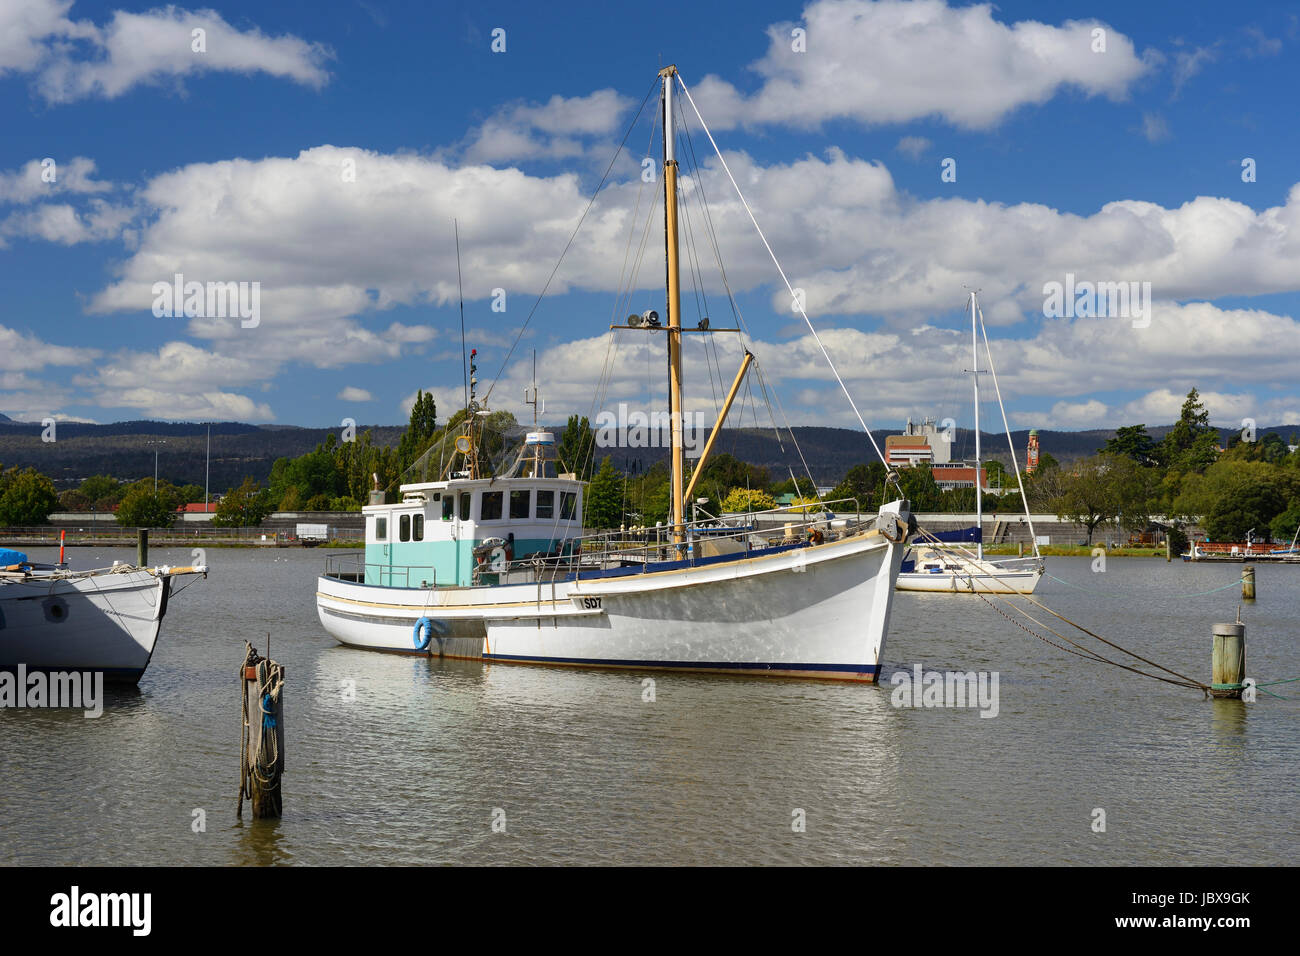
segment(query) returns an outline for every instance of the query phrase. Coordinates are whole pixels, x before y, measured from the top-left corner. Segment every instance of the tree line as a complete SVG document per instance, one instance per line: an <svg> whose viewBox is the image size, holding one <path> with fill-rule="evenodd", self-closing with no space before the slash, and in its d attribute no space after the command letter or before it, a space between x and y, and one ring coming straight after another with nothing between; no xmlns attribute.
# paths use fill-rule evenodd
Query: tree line
<svg viewBox="0 0 1300 956"><path fill-rule="evenodd" d="M1300 526L1300 450L1276 433L1236 435L1223 446L1195 387L1184 400L1178 422L1157 442L1142 424L1123 426L1095 455L1064 466L1045 453L1033 475L1023 476L1029 507L1084 526L1090 543L1098 528L1112 524L1132 534L1149 530L1154 516L1163 516L1177 541L1186 525L1199 520L1211 540L1291 539ZM375 485L389 491L402 481L437 480L459 465L453 441L465 429L463 409L439 427L433 397L419 391L400 441L395 446L375 444L371 431L343 440L332 432L309 453L275 460L265 486L250 476L220 496L212 523L220 527L257 526L273 511L357 511ZM204 500L202 487L147 479L127 483L102 474L84 480L79 487L57 494L52 480L34 468L0 468L0 525L17 526L43 524L53 510L115 512L118 523L131 527L168 527L183 504ZM662 460L645 467L633 452L602 454L587 418L570 416L556 446L561 468L587 481L585 525L599 529L656 525L669 519L671 474ZM772 508L786 494L796 503L828 504L835 510L873 510L899 492L886 486L886 469L880 461L853 464L830 492L821 497L809 476L776 476L727 452L715 452L703 466L687 517ZM975 510L975 488L940 490L929 467L922 465L897 471L898 487L917 512L971 513ZM476 426L481 463L489 469L502 465L518 426L511 414L498 411ZM983 495L985 513L1021 511L1016 477L994 459L985 463L989 483L1002 491Z"/></svg>

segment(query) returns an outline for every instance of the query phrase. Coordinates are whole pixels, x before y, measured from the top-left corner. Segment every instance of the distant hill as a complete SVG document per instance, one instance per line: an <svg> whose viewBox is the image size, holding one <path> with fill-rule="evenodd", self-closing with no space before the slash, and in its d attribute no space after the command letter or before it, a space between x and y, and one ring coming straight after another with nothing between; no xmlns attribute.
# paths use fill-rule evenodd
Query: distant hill
<svg viewBox="0 0 1300 956"><path fill-rule="evenodd" d="M97 473L133 480L154 475L154 449L158 451L158 476L179 483L203 484L207 424L134 421L109 424L59 423L55 442L42 442L40 423L16 422L0 413L0 465L35 468L53 477L61 489ZM800 452L816 482L835 484L851 466L876 459L866 436L860 430L800 425L778 439L772 429L724 429L714 449L768 469L774 480L803 473ZM211 424L211 488L217 493L239 484L246 475L265 483L275 459L308 453L338 429L224 422ZM1039 429L1040 449L1064 463L1095 454L1115 432L1111 429L1066 431ZM636 461L642 469L667 458L667 448L597 450L610 456L616 466L627 469ZM981 432L982 455L1011 466L1005 434ZM396 445L405 426L358 426L358 435L370 428L375 445ZM957 429L952 451L955 461L974 457L973 430ZM1285 439L1300 431L1300 424L1257 428L1258 436L1274 430ZM1022 465L1029 431L1022 428L1011 435ZM872 432L883 450L885 436L902 432L898 429ZM1159 440L1173 425L1149 427L1150 434ZM1221 441L1236 433L1236 429L1219 429ZM551 427L559 435L562 424Z"/></svg>
<svg viewBox="0 0 1300 956"><path fill-rule="evenodd" d="M153 476L157 450L159 476L179 484L204 484L207 424L136 421L107 424L58 423L55 442L43 442L41 424L19 423L0 415L0 462L3 466L34 467L54 478L60 488L71 486L94 474L107 474L130 480ZM247 475L265 483L275 458L297 456L312 450L331 433L338 435L341 429L254 425L225 421L211 424L211 488L217 493L239 484ZM372 441L378 445L397 444L405 426L373 426ZM369 426L358 426L358 436Z"/></svg>

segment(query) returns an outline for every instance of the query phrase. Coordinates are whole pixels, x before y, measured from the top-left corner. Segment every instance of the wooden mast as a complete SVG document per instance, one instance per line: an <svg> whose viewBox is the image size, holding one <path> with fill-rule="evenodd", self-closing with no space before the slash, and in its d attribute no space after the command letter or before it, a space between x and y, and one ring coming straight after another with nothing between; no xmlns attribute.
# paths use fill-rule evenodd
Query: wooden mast
<svg viewBox="0 0 1300 956"><path fill-rule="evenodd" d="M675 64L661 69L659 75L663 81L664 179L668 356L669 374L669 408L671 428L671 505L673 542L679 546L685 541L684 515L684 467L680 293L677 192L678 165L675 159L674 142L673 87L676 72Z"/></svg>

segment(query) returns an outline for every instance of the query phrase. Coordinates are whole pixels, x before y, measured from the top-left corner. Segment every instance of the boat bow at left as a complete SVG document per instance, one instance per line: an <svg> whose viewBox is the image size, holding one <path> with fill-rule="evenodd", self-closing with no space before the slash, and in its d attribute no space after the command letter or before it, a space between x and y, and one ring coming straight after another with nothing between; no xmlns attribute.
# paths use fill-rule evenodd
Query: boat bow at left
<svg viewBox="0 0 1300 956"><path fill-rule="evenodd" d="M73 571L60 567L22 564L0 569L0 670L14 671L21 665L27 671L101 671L107 681L137 683L151 660L170 599L179 589L175 582L183 578L207 577L207 566L159 567L116 566L99 570Z"/></svg>

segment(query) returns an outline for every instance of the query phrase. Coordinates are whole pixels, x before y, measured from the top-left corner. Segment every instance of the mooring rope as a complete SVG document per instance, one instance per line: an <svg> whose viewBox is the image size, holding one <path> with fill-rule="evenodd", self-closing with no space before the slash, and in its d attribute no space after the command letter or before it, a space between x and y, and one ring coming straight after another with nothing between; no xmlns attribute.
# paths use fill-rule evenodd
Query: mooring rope
<svg viewBox="0 0 1300 956"><path fill-rule="evenodd" d="M1205 591L1165 595L1163 596L1177 599L1204 596L1239 586L1240 578L1220 587ZM1088 588L1059 578L1045 571L1045 576L1064 585L1093 594L1107 594L1112 593L1094 589Z"/></svg>
<svg viewBox="0 0 1300 956"><path fill-rule="evenodd" d="M988 577L1006 587L1018 597L1032 604L1066 624L1108 646L1170 675L1175 679L1151 673L1103 656L1087 648L1037 620L1023 608L1011 603L1004 595L991 592L996 597L1008 604L1016 611L1059 638L1073 645L1083 652L1068 651L1096 662L1109 664L1139 675L1167 683L1200 690L1208 696L1211 685L1179 673L1101 636L1053 610L1030 595L1015 591L1014 587L996 574L988 573ZM1041 640L1063 650L1067 650L1004 614L978 590L972 577L970 581L971 592L978 597L1005 618ZM930 539L931 544L942 544L932 532L918 527L919 534Z"/></svg>
<svg viewBox="0 0 1300 956"><path fill-rule="evenodd" d="M241 695L241 778L237 815L242 817L242 807L245 795L252 799L254 782L264 793L275 788L284 769L278 741L277 714L279 700L284 681L284 666L259 655L250 642L246 642L246 657L239 671ZM248 667L255 667L258 701L261 723L258 730L257 749L250 768L248 743L251 725L245 674Z"/></svg>

